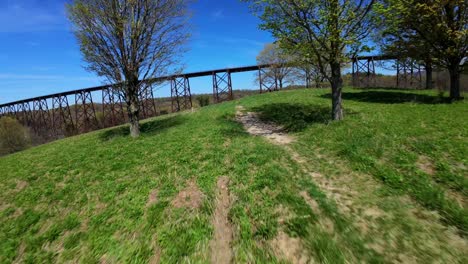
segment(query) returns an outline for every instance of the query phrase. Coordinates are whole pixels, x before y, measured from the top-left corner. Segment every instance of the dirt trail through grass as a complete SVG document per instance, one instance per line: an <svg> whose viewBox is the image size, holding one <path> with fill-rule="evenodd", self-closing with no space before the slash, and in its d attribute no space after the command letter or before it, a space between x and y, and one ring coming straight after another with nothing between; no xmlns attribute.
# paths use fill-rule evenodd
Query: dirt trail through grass
<svg viewBox="0 0 468 264"><path fill-rule="evenodd" d="M243 124L245 128L248 133L253 135L266 137L268 139L273 143L279 145L285 145L293 142L295 139L283 132L282 128L274 124L270 124L262 122L259 122L258 118L256 113L250 112L245 112L244 107L240 106L236 106L236 114L237 120Z"/></svg>
<svg viewBox="0 0 468 264"><path fill-rule="evenodd" d="M308 158L302 156L289 144L295 142L295 138L283 132L281 127L274 124L261 122L256 113L248 112L241 106L236 106L236 120L241 123L249 134L264 137L274 144L282 146L290 155L291 159L297 163L302 171L311 177L312 181L330 198L335 201L339 212L345 219L349 219L354 227L365 239L367 248L373 250L391 262L397 263L402 262L419 262L428 257L435 256L441 257L447 261L452 262L460 261L460 256L452 255L452 248L459 252L466 252L468 244L457 232L455 228L449 228L441 223L438 214L423 208L406 196L397 196L395 204L406 205L406 208L395 208L386 211L379 206L383 203L388 203L385 198L378 195L383 185L369 175L354 172L347 169L340 162L330 163L329 166L335 166L348 173L337 176L328 177L309 167L311 163ZM334 232L333 222L326 215L321 215L319 222L327 232ZM303 191L302 196L311 207L318 207L317 203ZM412 228L412 235L408 236L404 228ZM288 260L294 263L302 262L289 258ZM317 208L312 208L317 212Z"/></svg>
<svg viewBox="0 0 468 264"><path fill-rule="evenodd" d="M211 263L215 264L227 264L231 263L232 255L231 243L233 234L232 227L229 220L228 215L230 209L231 203L231 198L228 187L229 187L229 178L225 177L218 178L217 187L217 194L216 205L214 215L212 221L214 228L214 237L211 243Z"/></svg>
<svg viewBox="0 0 468 264"><path fill-rule="evenodd" d="M311 176L315 183L335 199L342 212L349 213L352 209L352 197L357 195L356 193L348 187L343 188L343 187L336 186L334 182L328 179L319 173L311 171L306 167L306 160L290 147L288 144L295 141L293 137L282 132L282 128L273 124L268 124L260 121L255 113L249 112L245 113L245 109L241 106L238 105L236 114L237 120L243 124L248 133L257 136L263 136L273 143L283 146L290 155L293 160L298 163L305 172Z"/></svg>

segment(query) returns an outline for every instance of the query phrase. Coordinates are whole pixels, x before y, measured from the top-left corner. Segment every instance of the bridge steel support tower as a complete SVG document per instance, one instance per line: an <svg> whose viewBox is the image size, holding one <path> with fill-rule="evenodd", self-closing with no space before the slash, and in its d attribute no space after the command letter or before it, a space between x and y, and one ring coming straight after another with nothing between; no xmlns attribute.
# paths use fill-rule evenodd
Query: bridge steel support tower
<svg viewBox="0 0 468 264"><path fill-rule="evenodd" d="M75 116L76 128L79 133L92 131L99 128L99 124L97 118L95 108L93 102L92 95L90 91L80 91L75 94Z"/></svg>
<svg viewBox="0 0 468 264"><path fill-rule="evenodd" d="M405 60L396 60L397 76L397 88L417 88L421 89L423 86L422 73L421 69L421 65L416 62L412 60L407 59Z"/></svg>
<svg viewBox="0 0 468 264"><path fill-rule="evenodd" d="M352 63L352 80L353 86L358 87L367 87L375 86L376 82L375 62L374 57L367 57L363 59L357 58L353 58Z"/></svg>
<svg viewBox="0 0 468 264"><path fill-rule="evenodd" d="M51 112L49 109L47 99L45 98L40 98L33 101L33 123L32 127L36 134L44 138L45 139L50 139L53 135L51 123L52 123Z"/></svg>
<svg viewBox="0 0 468 264"><path fill-rule="evenodd" d="M178 112L183 110L192 109L192 99L189 79L186 75L181 77L174 77L170 80L171 82L171 94L172 108L172 112Z"/></svg>
<svg viewBox="0 0 468 264"><path fill-rule="evenodd" d="M146 118L153 117L157 115L156 105L155 104L152 86L151 84L143 84L139 92L140 112L141 119L142 118Z"/></svg>
<svg viewBox="0 0 468 264"><path fill-rule="evenodd" d="M104 126L109 127L119 125L125 123L125 109L123 103L123 99L121 93L116 89L118 88L111 86L103 88L102 92L103 114Z"/></svg>
<svg viewBox="0 0 468 264"><path fill-rule="evenodd" d="M19 122L23 125L29 127L31 127L33 123L33 114L31 110L31 106L29 102L22 102L18 103L18 110L20 114L18 117Z"/></svg>
<svg viewBox="0 0 468 264"><path fill-rule="evenodd" d="M221 73L217 73L213 72L212 79L213 77L213 98L215 103L220 103L226 101L233 100L232 81L231 77L231 73L228 69L228 71Z"/></svg>
<svg viewBox="0 0 468 264"><path fill-rule="evenodd" d="M260 87L260 93L267 92L271 92L278 91L278 80L276 75L274 73L273 75L268 73L266 69L266 68L259 67L258 71L258 75Z"/></svg>
<svg viewBox="0 0 468 264"><path fill-rule="evenodd" d="M72 135L76 134L77 130L73 118L67 96L65 95L58 95L52 98L53 115L52 113L53 118L52 125L54 129L55 136L59 137Z"/></svg>

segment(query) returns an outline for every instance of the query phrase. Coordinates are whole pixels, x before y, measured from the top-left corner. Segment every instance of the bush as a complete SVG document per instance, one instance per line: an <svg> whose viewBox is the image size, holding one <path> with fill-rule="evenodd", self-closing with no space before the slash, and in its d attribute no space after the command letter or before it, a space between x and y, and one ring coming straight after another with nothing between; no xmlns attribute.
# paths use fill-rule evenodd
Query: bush
<svg viewBox="0 0 468 264"><path fill-rule="evenodd" d="M4 155L12 153L23 150L29 147L31 142L30 135L28 129L22 126L16 119L9 117L2 117L0 120L0 155Z"/></svg>
<svg viewBox="0 0 468 264"><path fill-rule="evenodd" d="M96 116L96 120L99 128L107 127L106 126L106 121L107 121L109 120L105 120L104 113L102 112L96 112L95 114Z"/></svg>
<svg viewBox="0 0 468 264"><path fill-rule="evenodd" d="M196 100L197 100L200 107L208 106L210 103L210 96L208 95L201 95L196 98Z"/></svg>

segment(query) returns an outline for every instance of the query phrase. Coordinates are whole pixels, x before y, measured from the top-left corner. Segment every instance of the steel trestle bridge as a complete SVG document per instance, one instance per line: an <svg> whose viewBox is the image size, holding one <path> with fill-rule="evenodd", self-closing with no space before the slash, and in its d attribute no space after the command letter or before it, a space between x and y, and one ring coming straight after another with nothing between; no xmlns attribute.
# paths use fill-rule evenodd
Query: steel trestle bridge
<svg viewBox="0 0 468 264"><path fill-rule="evenodd" d="M12 116L22 124L47 141L99 129L123 124L127 121L125 101L118 88L119 84L114 84L70 91L21 100L0 105L0 116ZM192 95L190 85L190 79L200 77L212 76L213 102L218 103L234 99L231 75L235 73L258 71L259 93L279 91L278 78L267 73L267 69L275 65L256 65L245 67L229 68L173 75L143 80L139 93L140 115L142 119L156 116L160 114L156 105L156 99L154 95L154 86L166 82L170 82L171 96L171 111L175 112L192 109ZM376 73L374 64L379 61L398 60L391 56L365 56L352 58L352 73L353 85L357 87L374 87ZM397 88L404 79L420 76L421 68L400 68L398 61L397 62ZM414 74L415 69L420 75Z"/></svg>

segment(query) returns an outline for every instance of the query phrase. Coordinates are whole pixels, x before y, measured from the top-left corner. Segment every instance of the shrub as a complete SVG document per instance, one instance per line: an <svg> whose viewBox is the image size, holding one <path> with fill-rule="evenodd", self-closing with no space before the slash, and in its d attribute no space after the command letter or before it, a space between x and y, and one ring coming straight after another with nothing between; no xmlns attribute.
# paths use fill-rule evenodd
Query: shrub
<svg viewBox="0 0 468 264"><path fill-rule="evenodd" d="M208 95L201 95L196 98L200 107L208 106L210 103L210 96Z"/></svg>
<svg viewBox="0 0 468 264"><path fill-rule="evenodd" d="M98 126L98 127L102 128L105 127L106 123L106 121L107 121L109 120L105 120L104 113L102 112L96 112L96 119Z"/></svg>
<svg viewBox="0 0 468 264"><path fill-rule="evenodd" d="M29 147L31 142L31 138L28 129L22 126L16 119L9 117L2 117L0 120L0 155L4 155L12 153L23 150Z"/></svg>

